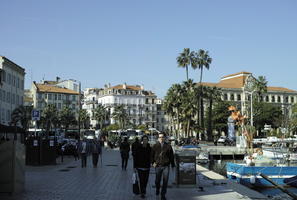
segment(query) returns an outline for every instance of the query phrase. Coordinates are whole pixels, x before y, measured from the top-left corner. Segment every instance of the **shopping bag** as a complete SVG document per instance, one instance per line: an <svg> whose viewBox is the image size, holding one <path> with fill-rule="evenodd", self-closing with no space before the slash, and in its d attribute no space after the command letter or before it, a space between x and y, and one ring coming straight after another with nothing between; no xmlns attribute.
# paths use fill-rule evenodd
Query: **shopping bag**
<svg viewBox="0 0 297 200"><path fill-rule="evenodd" d="M137 173L135 172L133 172L132 177L133 189L133 193L137 195L140 194L139 181L138 183Z"/></svg>

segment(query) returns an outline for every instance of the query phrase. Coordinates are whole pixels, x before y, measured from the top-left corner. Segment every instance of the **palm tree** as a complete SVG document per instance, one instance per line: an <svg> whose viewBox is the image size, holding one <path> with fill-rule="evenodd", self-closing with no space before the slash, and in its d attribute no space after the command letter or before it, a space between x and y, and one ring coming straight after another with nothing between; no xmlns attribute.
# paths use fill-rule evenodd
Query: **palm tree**
<svg viewBox="0 0 297 200"><path fill-rule="evenodd" d="M219 88L215 87L205 87L204 90L206 95L205 95L206 97L209 101L208 115L207 130L208 140L211 141L213 140L212 129L213 126L212 121L213 101L220 101L221 99L221 90Z"/></svg>
<svg viewBox="0 0 297 200"><path fill-rule="evenodd" d="M207 51L200 49L195 55L195 62L194 67L200 69L200 79L199 84L201 88L200 101L200 118L201 122L200 124L203 131L204 129L204 118L203 101L203 89L202 84L203 68L209 69L209 67L212 61L212 58L208 55L208 51Z"/></svg>
<svg viewBox="0 0 297 200"><path fill-rule="evenodd" d="M100 124L100 128L102 131L103 126L105 123L107 114L107 110L106 109L103 105L99 104L95 109L93 112L93 119L94 119Z"/></svg>
<svg viewBox="0 0 297 200"><path fill-rule="evenodd" d="M11 117L11 122L16 128L19 123L22 127L25 133L25 135L28 127L28 125L31 119L31 115L33 108L32 106L25 106L21 105L13 110ZM16 135L15 136L16 138Z"/></svg>
<svg viewBox="0 0 297 200"><path fill-rule="evenodd" d="M171 119L171 123L173 128L175 132L176 137L179 137L180 119L180 114L181 104L182 86L179 84L173 84L168 90L166 95L164 99L164 102L163 107L167 115L169 115Z"/></svg>
<svg viewBox="0 0 297 200"><path fill-rule="evenodd" d="M259 76L258 79L255 79L254 86L254 90L256 91L258 99L259 102L263 100L262 95L262 94L267 92L267 83L269 82L267 82L265 77L263 76Z"/></svg>
<svg viewBox="0 0 297 200"><path fill-rule="evenodd" d="M50 129L53 127L51 126L57 124L58 120L58 112L56 106L53 104L48 104L44 109L42 113L42 115L41 119L43 123L43 125L46 129L46 137L48 137Z"/></svg>
<svg viewBox="0 0 297 200"><path fill-rule="evenodd" d="M65 129L65 133L66 133L70 125L72 125L76 124L75 114L74 114L70 108L66 106L66 107L63 108L60 112L58 117L61 124L64 128Z"/></svg>
<svg viewBox="0 0 297 200"><path fill-rule="evenodd" d="M114 108L114 112L112 113L112 117L116 119L114 120L117 120L119 124L121 129L124 129L125 128L127 123L129 119L128 115L124 106L125 105L119 105Z"/></svg>
<svg viewBox="0 0 297 200"><path fill-rule="evenodd" d="M195 57L193 53L192 52L191 53L189 48L184 48L183 52L181 53L180 54L176 59L178 64L178 67L186 68L186 78L187 78L186 80L188 81L188 66L191 65L195 65Z"/></svg>
<svg viewBox="0 0 297 200"><path fill-rule="evenodd" d="M79 113L79 119L80 123L82 123L84 129L87 127L89 127L90 117L86 109L81 109Z"/></svg>

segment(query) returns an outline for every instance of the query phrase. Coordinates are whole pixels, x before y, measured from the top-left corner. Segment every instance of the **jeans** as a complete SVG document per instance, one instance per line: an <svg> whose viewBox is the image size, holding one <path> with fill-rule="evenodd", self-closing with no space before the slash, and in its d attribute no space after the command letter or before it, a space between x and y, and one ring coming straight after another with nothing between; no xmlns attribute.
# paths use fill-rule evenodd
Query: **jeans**
<svg viewBox="0 0 297 200"><path fill-rule="evenodd" d="M85 153L81 153L81 156L82 168L85 167L86 167L87 163L87 154Z"/></svg>
<svg viewBox="0 0 297 200"><path fill-rule="evenodd" d="M160 184L162 176L163 176L163 180L161 192L161 196L165 196L167 189L168 182L169 176L169 166L166 166L162 167L157 167L155 168L156 172L156 177L155 181L156 189L158 192L160 189Z"/></svg>
<svg viewBox="0 0 297 200"><path fill-rule="evenodd" d="M140 186L140 190L141 194L146 194L146 189L149 177L149 172L150 172L149 168L148 170L145 170L137 169L138 173L139 180Z"/></svg>
<svg viewBox="0 0 297 200"><path fill-rule="evenodd" d="M92 160L94 168L95 167L97 167L97 166L99 155L98 153L93 153L92 156Z"/></svg>

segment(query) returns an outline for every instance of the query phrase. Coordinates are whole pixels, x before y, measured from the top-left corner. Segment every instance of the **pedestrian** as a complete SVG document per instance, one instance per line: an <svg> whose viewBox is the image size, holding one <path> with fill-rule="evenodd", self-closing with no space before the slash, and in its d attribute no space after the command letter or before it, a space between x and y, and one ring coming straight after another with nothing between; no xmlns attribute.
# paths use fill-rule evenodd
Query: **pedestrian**
<svg viewBox="0 0 297 200"><path fill-rule="evenodd" d="M122 170L126 170L128 162L130 149L130 144L128 143L128 139L129 138L125 137L123 142L120 145L120 151L122 162Z"/></svg>
<svg viewBox="0 0 297 200"><path fill-rule="evenodd" d="M147 184L148 182L150 169L151 163L151 148L149 142L148 144L149 139L147 135L144 135L141 140L141 143L139 143L135 150L134 161L135 167L137 171L139 179L140 187L141 198L145 198Z"/></svg>
<svg viewBox="0 0 297 200"><path fill-rule="evenodd" d="M136 152L138 148L141 144L140 145L139 138L137 137L135 137L135 140L132 144L132 149L133 163L133 168L135 168L135 158Z"/></svg>
<svg viewBox="0 0 297 200"><path fill-rule="evenodd" d="M95 139L97 138L94 138L92 142L92 146L91 150L92 154L92 159L94 169L96 167L97 167L99 155L100 155L102 150L100 142Z"/></svg>
<svg viewBox="0 0 297 200"><path fill-rule="evenodd" d="M78 149L78 143L76 140L73 145L73 155L76 162L79 158Z"/></svg>
<svg viewBox="0 0 297 200"><path fill-rule="evenodd" d="M79 147L79 153L81 158L82 168L86 167L87 165L87 157L90 151L90 148L88 143L86 139L87 138L82 138L84 139L80 142Z"/></svg>
<svg viewBox="0 0 297 200"><path fill-rule="evenodd" d="M154 169L155 167L156 175L155 183L156 187L156 195L160 195L160 183L163 176L163 180L161 192L161 200L166 200L166 197L165 197L167 189L169 174L169 169L170 163L172 168L176 167L175 166L174 157L173 151L171 145L165 142L165 134L160 132L159 136L158 141L152 148L152 162Z"/></svg>

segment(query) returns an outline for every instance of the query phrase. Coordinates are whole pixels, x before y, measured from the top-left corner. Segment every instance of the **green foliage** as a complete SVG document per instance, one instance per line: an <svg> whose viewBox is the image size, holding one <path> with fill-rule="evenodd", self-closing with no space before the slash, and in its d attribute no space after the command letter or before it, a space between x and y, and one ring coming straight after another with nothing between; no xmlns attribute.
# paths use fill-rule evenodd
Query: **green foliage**
<svg viewBox="0 0 297 200"><path fill-rule="evenodd" d="M12 125L13 123L16 127L19 122L20 124L25 131L27 130L28 126L29 123L31 119L31 115L33 107L31 106L20 106L16 108L15 108L13 112L12 111L11 119Z"/></svg>
<svg viewBox="0 0 297 200"><path fill-rule="evenodd" d="M79 116L80 122L83 126L83 128L89 127L88 126L88 124L90 120L90 117L86 109L81 109L79 113Z"/></svg>
<svg viewBox="0 0 297 200"><path fill-rule="evenodd" d="M121 127L117 124L112 124L107 126L103 129L106 131L119 130L120 128Z"/></svg>
<svg viewBox="0 0 297 200"><path fill-rule="evenodd" d="M215 129L219 131L225 131L223 132L227 133L227 120L230 115L230 112L228 111L228 107L234 104L232 102L224 101L218 101L214 106L212 118L212 122Z"/></svg>
<svg viewBox="0 0 297 200"><path fill-rule="evenodd" d="M297 134L297 103L295 103L292 107L292 114L290 120L289 118L289 122L290 130L294 133L292 134Z"/></svg>
<svg viewBox="0 0 297 200"><path fill-rule="evenodd" d="M110 142L115 142L120 140L120 137L116 134L109 134L108 139Z"/></svg>
<svg viewBox="0 0 297 200"><path fill-rule="evenodd" d="M125 129L128 123L129 119L129 117L124 106L125 105L119 105L114 108L114 112L112 113L112 117L118 122L121 129Z"/></svg>
<svg viewBox="0 0 297 200"><path fill-rule="evenodd" d="M254 114L254 124L257 130L259 130L263 129L265 124L268 124L275 128L281 126L283 117L282 111L280 106L278 106L271 104L263 102L255 102L253 106Z"/></svg>
<svg viewBox="0 0 297 200"><path fill-rule="evenodd" d="M64 107L59 113L58 117L60 122L63 127L64 125L65 131L66 132L70 125L75 125L77 122L75 118L75 115L69 107Z"/></svg>
<svg viewBox="0 0 297 200"><path fill-rule="evenodd" d="M142 124L137 126L136 125L136 129L138 129L144 132L144 131L148 130L147 129L146 125Z"/></svg>

